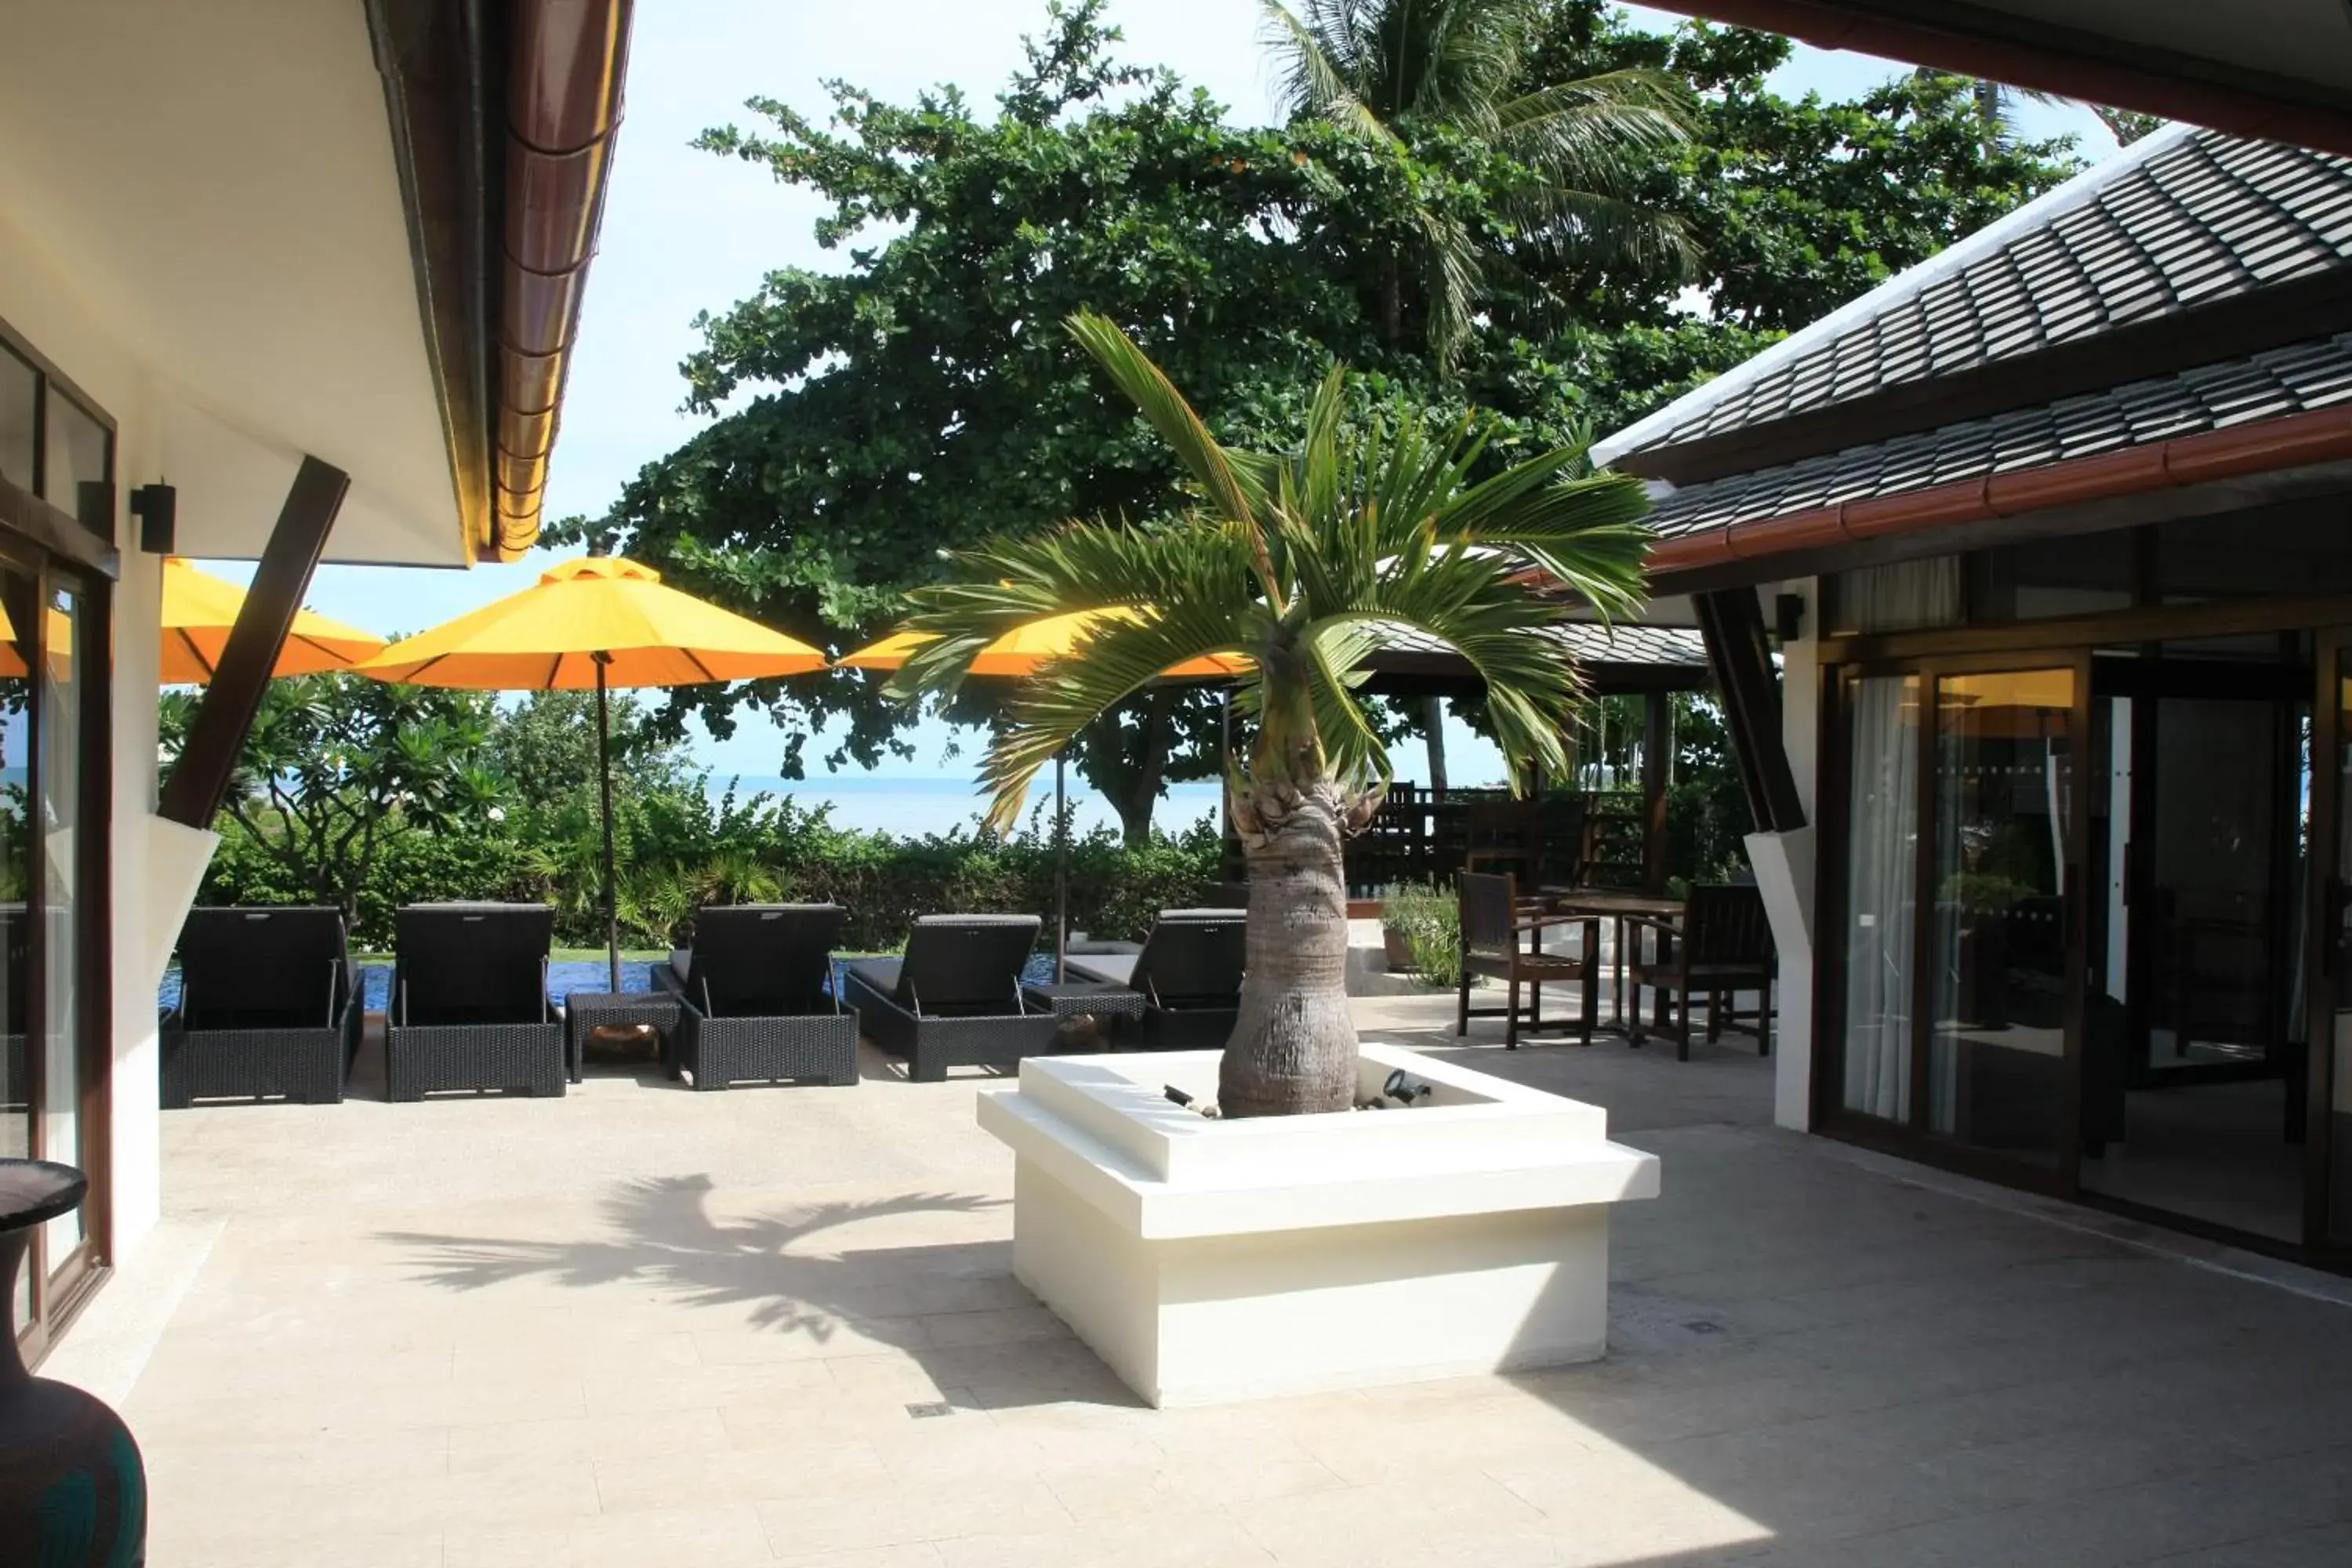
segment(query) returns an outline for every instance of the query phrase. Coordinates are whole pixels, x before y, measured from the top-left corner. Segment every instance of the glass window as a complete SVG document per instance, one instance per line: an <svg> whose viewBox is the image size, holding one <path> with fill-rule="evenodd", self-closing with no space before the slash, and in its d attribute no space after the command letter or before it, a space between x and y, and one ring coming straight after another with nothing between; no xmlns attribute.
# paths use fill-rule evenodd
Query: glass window
<svg viewBox="0 0 2352 1568"><path fill-rule="evenodd" d="M1851 570L1835 575L1831 595L1832 634L1840 635L1895 632L1958 625L1961 619L1960 560L1955 555Z"/></svg>
<svg viewBox="0 0 2352 1568"><path fill-rule="evenodd" d="M86 1167L81 1138L81 1011L78 904L83 880L80 872L81 721L86 681L92 672L79 594L63 587L53 590L44 617L39 708L41 826L40 870L44 892L42 974L43 1103L41 1108L44 1157ZM53 1271L84 1237L84 1210L79 1208L48 1223L46 1258Z"/></svg>
<svg viewBox="0 0 2352 1568"><path fill-rule="evenodd" d="M2157 525L2157 584L2164 603L2189 603L2212 599L2274 595L2311 595L2352 592L2352 516L2340 498L2211 517L2176 520Z"/></svg>
<svg viewBox="0 0 2352 1568"><path fill-rule="evenodd" d="M2022 542L1976 552L1969 559L1970 619L1981 623L2001 623L2103 613L2132 607L2135 601L2135 531L2122 530Z"/></svg>
<svg viewBox="0 0 2352 1568"><path fill-rule="evenodd" d="M27 491L34 489L37 430L37 409L41 387L36 369L6 348L0 346L0 479Z"/></svg>
<svg viewBox="0 0 2352 1568"><path fill-rule="evenodd" d="M1933 952L1928 1100L1931 1130L1969 1144L2043 1163L2055 1163L2065 1089L2068 826L2074 784L2070 736L2075 679L2071 668L1944 677L1937 682L1936 819Z"/></svg>
<svg viewBox="0 0 2352 1568"><path fill-rule="evenodd" d="M1916 901L1919 678L1907 676L1857 679L1850 689L1851 777L1845 907L1847 932L1843 1063L1843 1102L1846 1109L1897 1121L1907 1120L1910 1096L1914 910Z"/></svg>
<svg viewBox="0 0 2352 1568"><path fill-rule="evenodd" d="M44 477L45 497L51 504L72 514L94 533L110 541L113 535L110 455L111 437L103 425L51 384L48 389L47 406L47 460Z"/></svg>
<svg viewBox="0 0 2352 1568"><path fill-rule="evenodd" d="M0 1157L22 1158L33 1152L27 1040L30 933L27 923L28 872L30 867L31 800L28 771L31 638L16 629L34 624L33 584L29 578L0 566ZM18 1269L16 1321L20 1326L30 1320L30 1268Z"/></svg>

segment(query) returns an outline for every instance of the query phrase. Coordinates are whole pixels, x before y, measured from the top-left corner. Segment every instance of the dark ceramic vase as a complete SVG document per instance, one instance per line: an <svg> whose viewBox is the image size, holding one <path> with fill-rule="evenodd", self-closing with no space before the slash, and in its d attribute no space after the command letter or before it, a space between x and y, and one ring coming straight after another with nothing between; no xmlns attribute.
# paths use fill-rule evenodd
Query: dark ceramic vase
<svg viewBox="0 0 2352 1568"><path fill-rule="evenodd" d="M16 1278L35 1227L79 1206L88 1185L81 1173L61 1163L0 1159L0 1563L29 1568L139 1568L145 1561L146 1487L142 1457L125 1425L104 1403L76 1387L29 1375L20 1357L14 1318Z"/></svg>

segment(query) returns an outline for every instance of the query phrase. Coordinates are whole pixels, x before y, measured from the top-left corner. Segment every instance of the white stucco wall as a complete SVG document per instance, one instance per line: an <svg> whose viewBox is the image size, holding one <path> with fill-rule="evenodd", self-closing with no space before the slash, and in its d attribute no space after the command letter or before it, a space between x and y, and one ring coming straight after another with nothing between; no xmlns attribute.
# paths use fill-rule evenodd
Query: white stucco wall
<svg viewBox="0 0 2352 1568"><path fill-rule="evenodd" d="M1794 593L1805 602L1801 637L1782 645L1783 741L1808 826L1792 858L1797 874L1793 889L1802 906L1803 924L1816 941L1825 940L1813 918L1817 906L1813 872L1820 848L1812 826L1819 821L1819 795L1816 784L1820 713L1819 614L1822 599L1819 579L1806 579L1766 588L1768 620L1771 595ZM1777 1124L1800 1131L1810 1130L1813 1042L1812 956L1810 944L1799 952L1785 940L1780 942L1774 1114Z"/></svg>

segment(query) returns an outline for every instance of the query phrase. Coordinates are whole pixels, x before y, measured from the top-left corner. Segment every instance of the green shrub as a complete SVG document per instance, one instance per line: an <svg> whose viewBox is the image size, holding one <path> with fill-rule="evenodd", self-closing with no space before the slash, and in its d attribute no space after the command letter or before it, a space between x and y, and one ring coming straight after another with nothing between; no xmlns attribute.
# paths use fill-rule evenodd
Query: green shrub
<svg viewBox="0 0 2352 1568"><path fill-rule="evenodd" d="M1409 944L1414 975L1424 983L1443 989L1457 986L1461 976L1459 910L1454 895L1431 887L1412 885L1388 888L1381 892L1383 929L1400 933Z"/></svg>
<svg viewBox="0 0 2352 1568"><path fill-rule="evenodd" d="M850 913L844 948L871 952L901 947L917 915L954 911L1035 913L1051 927L1055 859L1050 826L1041 816L1004 837L964 830L911 837L835 828L825 810L768 798L709 797L698 787L620 802L615 821L619 925L625 946L660 949L681 942L694 910L703 903L795 900L838 902ZM545 900L556 906L559 944L601 947L602 831L594 815L571 805L508 813L499 819L407 829L386 838L372 874L356 890L352 916L355 943L375 952L391 946L394 911L405 902L456 899ZM1205 823L1129 851L1108 828L1076 837L1070 845L1068 905L1072 926L1098 937L1141 939L1160 909L1199 904L1219 879L1220 847L1216 827ZM206 903L293 903L315 899L235 820L222 820L222 839L201 893Z"/></svg>

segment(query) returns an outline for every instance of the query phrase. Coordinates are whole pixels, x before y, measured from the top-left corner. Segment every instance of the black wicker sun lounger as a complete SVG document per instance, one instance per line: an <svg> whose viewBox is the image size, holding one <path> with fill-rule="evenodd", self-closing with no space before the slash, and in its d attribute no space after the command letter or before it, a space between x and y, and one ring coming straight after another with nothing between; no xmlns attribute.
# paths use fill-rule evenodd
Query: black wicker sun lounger
<svg viewBox="0 0 2352 1568"><path fill-rule="evenodd" d="M395 966L386 1028L387 1095L392 1101L415 1100L435 1091L523 1089L537 1097L565 1094L566 1063L562 1029L547 998L546 983L553 910L544 904L442 903L407 906L397 912Z"/></svg>
<svg viewBox="0 0 2352 1568"><path fill-rule="evenodd" d="M845 922L845 911L835 904L709 907L697 911L692 946L654 972L658 984L678 995L681 1007L674 1065L689 1076L696 1090L728 1089L734 1082L819 1079L836 1086L857 1083L858 1019L831 994L832 952Z"/></svg>
<svg viewBox="0 0 2352 1568"><path fill-rule="evenodd" d="M221 908L193 909L184 925L178 945L182 978L179 1002L163 1020L161 1105L186 1109L201 1100L279 1098L308 1103L340 1102L365 1016L341 915L333 907Z"/></svg>
<svg viewBox="0 0 2352 1568"><path fill-rule="evenodd" d="M864 1031L882 1050L908 1061L910 1079L942 1081L950 1066L1016 1064L1023 1056L1048 1053L1054 1047L1060 1023L1050 1012L1031 1009L1022 997L1022 972L1043 922L1035 916L950 914L921 917L915 924L904 959L856 960L845 965L845 998L859 1015Z"/></svg>
<svg viewBox="0 0 2352 1568"><path fill-rule="evenodd" d="M1139 952L1073 955L1066 962L1072 976L1123 985L1142 994L1146 1002L1141 1018L1121 1026L1121 1042L1143 1049L1216 1049L1224 1047L1235 1025L1246 958L1246 911L1230 907L1162 910Z"/></svg>

